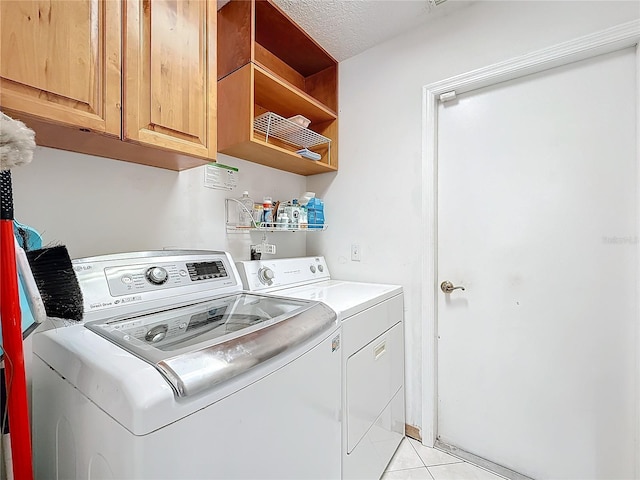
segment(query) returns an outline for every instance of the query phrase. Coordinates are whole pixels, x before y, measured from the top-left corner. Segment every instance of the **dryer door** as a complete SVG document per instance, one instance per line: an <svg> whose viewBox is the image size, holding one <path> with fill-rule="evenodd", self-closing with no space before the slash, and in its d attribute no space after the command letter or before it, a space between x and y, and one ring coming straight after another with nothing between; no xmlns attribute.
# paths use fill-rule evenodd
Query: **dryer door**
<svg viewBox="0 0 640 480"><path fill-rule="evenodd" d="M403 364L404 360L402 323L398 323L348 358L346 365L346 379L347 449L347 453L351 453L403 385Z"/></svg>

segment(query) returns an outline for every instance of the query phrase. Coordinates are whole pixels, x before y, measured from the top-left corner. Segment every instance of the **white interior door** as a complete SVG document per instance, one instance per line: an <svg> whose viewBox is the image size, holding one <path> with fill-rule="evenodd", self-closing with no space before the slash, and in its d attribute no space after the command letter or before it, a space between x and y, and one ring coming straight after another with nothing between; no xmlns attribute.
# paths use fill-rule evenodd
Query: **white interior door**
<svg viewBox="0 0 640 480"><path fill-rule="evenodd" d="M636 343L638 324L638 252L637 93L635 48L630 48L466 93L438 107L438 238L438 283L447 280L466 289L439 294L437 308L437 438L442 441L533 478L576 479L632 479L640 472L635 472L636 382Z"/></svg>

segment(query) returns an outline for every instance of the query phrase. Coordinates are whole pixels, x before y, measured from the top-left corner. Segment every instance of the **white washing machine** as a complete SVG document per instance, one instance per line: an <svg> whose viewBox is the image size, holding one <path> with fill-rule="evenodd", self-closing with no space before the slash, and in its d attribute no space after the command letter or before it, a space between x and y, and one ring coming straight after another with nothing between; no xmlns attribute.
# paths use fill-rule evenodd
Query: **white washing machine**
<svg viewBox="0 0 640 480"><path fill-rule="evenodd" d="M325 260L322 256L301 258L247 261L236 263L246 289L255 292L270 292L290 298L311 300L323 302L336 312L342 326L342 375L343 380L342 403L343 408L342 431L342 476L343 480L380 478L404 436L405 421L404 386L403 292L401 286L332 280Z"/></svg>
<svg viewBox="0 0 640 480"><path fill-rule="evenodd" d="M50 329L33 335L33 436L36 479L63 479L339 479L341 472L341 385L340 328L335 312L319 302L243 292L233 259L224 252L166 251L102 256L72 261L84 296L85 320L78 324L49 319Z"/></svg>

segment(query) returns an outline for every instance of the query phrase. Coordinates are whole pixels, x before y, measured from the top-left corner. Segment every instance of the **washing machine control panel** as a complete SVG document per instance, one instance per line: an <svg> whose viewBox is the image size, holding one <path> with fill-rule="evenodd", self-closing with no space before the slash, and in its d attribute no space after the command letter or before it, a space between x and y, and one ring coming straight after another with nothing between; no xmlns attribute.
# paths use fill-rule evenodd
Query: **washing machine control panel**
<svg viewBox="0 0 640 480"><path fill-rule="evenodd" d="M236 263L243 285L244 289L251 291L268 291L287 287L291 287L330 279L329 271L324 257L309 257L282 259L246 261L241 261Z"/></svg>
<svg viewBox="0 0 640 480"><path fill-rule="evenodd" d="M103 270L105 274L111 294L116 297L137 292L143 292L189 285L195 282L218 282L229 277L223 262L218 260L216 261L194 262L174 262L108 267Z"/></svg>
<svg viewBox="0 0 640 480"><path fill-rule="evenodd" d="M179 250L181 251L156 251L109 255L73 260L74 267L83 295L85 321L100 318L110 310L113 315L130 314L149 308L159 308L176 302L176 298L187 301L241 291L242 286L231 256L225 252ZM162 336L162 332L157 332L156 338Z"/></svg>

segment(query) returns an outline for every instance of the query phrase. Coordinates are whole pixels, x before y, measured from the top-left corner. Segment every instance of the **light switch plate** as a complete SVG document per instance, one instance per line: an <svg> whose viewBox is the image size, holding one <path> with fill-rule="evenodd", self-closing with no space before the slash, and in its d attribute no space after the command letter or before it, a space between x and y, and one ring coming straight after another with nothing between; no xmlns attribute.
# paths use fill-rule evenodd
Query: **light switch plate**
<svg viewBox="0 0 640 480"><path fill-rule="evenodd" d="M358 244L352 244L351 247L351 260L354 261L361 261L361 252L360 245Z"/></svg>

